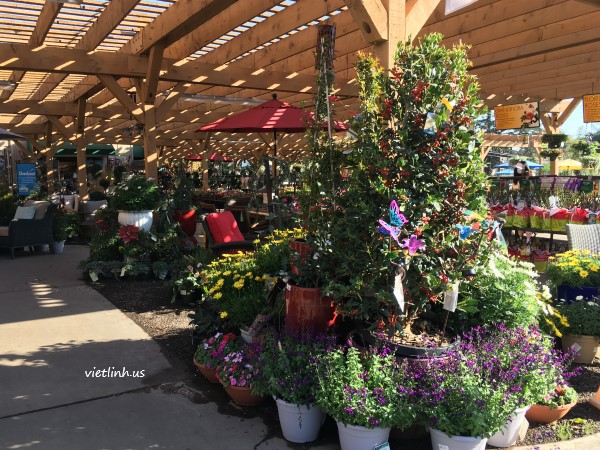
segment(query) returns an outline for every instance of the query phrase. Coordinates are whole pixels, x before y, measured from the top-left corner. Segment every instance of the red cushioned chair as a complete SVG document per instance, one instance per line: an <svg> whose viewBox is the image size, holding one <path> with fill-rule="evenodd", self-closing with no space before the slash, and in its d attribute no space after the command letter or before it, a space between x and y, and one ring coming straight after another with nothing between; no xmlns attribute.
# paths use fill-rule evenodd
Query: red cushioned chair
<svg viewBox="0 0 600 450"><path fill-rule="evenodd" d="M239 251L250 251L254 250L254 245L252 241L246 239L239 229L238 225L233 215L230 211L223 211L225 212L213 213L206 215L203 221L203 226L205 230L206 240L209 248L218 255L229 253L236 253Z"/></svg>

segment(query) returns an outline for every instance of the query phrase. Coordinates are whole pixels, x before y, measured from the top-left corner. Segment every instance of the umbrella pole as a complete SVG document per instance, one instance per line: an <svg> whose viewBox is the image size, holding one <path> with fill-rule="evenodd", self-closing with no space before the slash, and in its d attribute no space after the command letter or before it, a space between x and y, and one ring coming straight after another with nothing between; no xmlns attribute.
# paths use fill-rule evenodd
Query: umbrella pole
<svg viewBox="0 0 600 450"><path fill-rule="evenodd" d="M270 171L270 166L269 159L267 154L265 161L265 180L267 196L267 200L268 210L270 214L272 211L272 181ZM276 147L276 138L274 144ZM276 136L276 131L274 131L274 132Z"/></svg>

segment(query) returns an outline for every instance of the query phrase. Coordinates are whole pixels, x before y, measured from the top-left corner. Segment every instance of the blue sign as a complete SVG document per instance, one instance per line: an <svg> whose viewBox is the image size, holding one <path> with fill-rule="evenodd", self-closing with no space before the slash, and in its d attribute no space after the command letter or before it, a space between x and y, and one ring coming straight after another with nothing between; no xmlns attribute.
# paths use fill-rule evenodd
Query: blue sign
<svg viewBox="0 0 600 450"><path fill-rule="evenodd" d="M17 176L18 194L23 196L27 196L33 191L37 191L38 187L36 175L36 165L33 163L17 163Z"/></svg>

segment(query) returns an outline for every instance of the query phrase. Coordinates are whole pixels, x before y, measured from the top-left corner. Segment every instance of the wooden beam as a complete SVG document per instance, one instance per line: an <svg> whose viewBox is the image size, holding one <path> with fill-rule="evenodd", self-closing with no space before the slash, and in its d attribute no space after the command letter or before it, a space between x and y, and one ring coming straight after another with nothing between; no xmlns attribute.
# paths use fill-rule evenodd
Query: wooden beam
<svg viewBox="0 0 600 450"><path fill-rule="evenodd" d="M405 35L406 39L417 36L425 24L430 18L440 4L442 0L407 0L405 8L406 19L405 22L406 26Z"/></svg>
<svg viewBox="0 0 600 450"><path fill-rule="evenodd" d="M78 101L78 112L76 118L76 128L77 132L81 133L84 131L85 125L86 100L85 98L80 98Z"/></svg>
<svg viewBox="0 0 600 450"><path fill-rule="evenodd" d="M181 97L186 91L190 84L188 83L179 82L172 88L166 98L158 105L157 114L157 120L160 121L165 118L165 117Z"/></svg>
<svg viewBox="0 0 600 450"><path fill-rule="evenodd" d="M86 162L87 156L86 142L83 135L75 139L76 149L77 178L78 189L78 193L81 199L84 200L88 199L87 174L87 166Z"/></svg>
<svg viewBox="0 0 600 450"><path fill-rule="evenodd" d="M145 86L143 94L143 101L147 104L154 104L156 96L159 77L163 56L165 46L163 42L159 42L153 46L150 51L149 62L147 68Z"/></svg>
<svg viewBox="0 0 600 450"><path fill-rule="evenodd" d="M127 92L121 88L121 87L117 82L114 77L107 75L98 75L98 77L106 87L115 97L130 113L136 119L138 123L143 124L145 123L145 119L140 108L138 106L131 98Z"/></svg>
<svg viewBox="0 0 600 450"><path fill-rule="evenodd" d="M21 156L26 159L30 159L32 156L32 155L24 145L19 141L16 141L15 139L14 143L20 150Z"/></svg>
<svg viewBox="0 0 600 450"><path fill-rule="evenodd" d="M62 135L65 140L69 142L71 141L73 137L73 133L68 130L57 117L53 116L47 116L48 121L50 121L55 129Z"/></svg>
<svg viewBox="0 0 600 450"><path fill-rule="evenodd" d="M367 42L372 43L379 43L388 39L388 20L387 10L383 5L380 0L346 0L349 12L353 17L360 30L363 34Z"/></svg>
<svg viewBox="0 0 600 450"><path fill-rule="evenodd" d="M154 179L154 183L158 183L158 158L156 136L156 109L152 107L146 110L144 115L145 117L144 145L145 163L145 171L146 177Z"/></svg>
<svg viewBox="0 0 600 450"><path fill-rule="evenodd" d="M202 163L202 181L203 191L207 191L209 188L209 174L208 165L210 153L210 148L211 132L207 132L205 137L203 145L202 158L203 156Z"/></svg>
<svg viewBox="0 0 600 450"><path fill-rule="evenodd" d="M582 101L582 98L574 98L569 104L565 110L558 116L557 123L559 127L563 125L570 116L572 113Z"/></svg>
<svg viewBox="0 0 600 450"><path fill-rule="evenodd" d="M394 58L398 43L404 40L406 36L406 21L405 2L394 0L381 0L387 12L387 24L388 34L386 40L375 44L374 50L374 54L379 60L383 68L387 70L391 69L394 64Z"/></svg>

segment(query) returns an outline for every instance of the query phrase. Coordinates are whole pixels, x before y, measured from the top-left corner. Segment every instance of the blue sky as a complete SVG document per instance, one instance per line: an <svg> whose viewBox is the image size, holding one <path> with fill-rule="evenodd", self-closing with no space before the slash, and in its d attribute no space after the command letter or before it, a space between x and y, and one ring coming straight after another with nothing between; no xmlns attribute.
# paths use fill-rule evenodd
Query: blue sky
<svg viewBox="0 0 600 450"><path fill-rule="evenodd" d="M579 105L567 120L564 125L560 128L562 133L566 134L573 137L577 137L583 134L593 132L600 129L600 123L591 123L587 124L583 123L583 103L580 103Z"/></svg>

